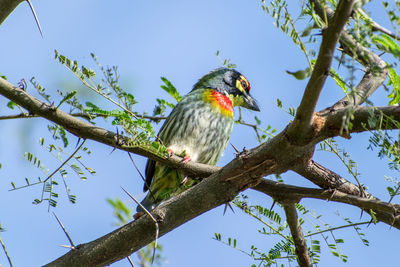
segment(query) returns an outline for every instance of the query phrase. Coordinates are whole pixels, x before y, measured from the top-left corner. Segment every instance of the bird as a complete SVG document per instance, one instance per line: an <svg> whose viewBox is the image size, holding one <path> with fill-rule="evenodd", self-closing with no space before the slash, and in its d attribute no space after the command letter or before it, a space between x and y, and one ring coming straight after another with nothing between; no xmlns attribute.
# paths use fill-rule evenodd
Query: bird
<svg viewBox="0 0 400 267"><path fill-rule="evenodd" d="M240 73L234 69L223 67L213 70L204 76L194 85L192 90L179 101L165 121L158 134L158 138L167 149L169 153L181 156L185 164L189 161L212 165L216 165L226 148L234 123L234 107L237 106L256 111L260 110L255 100L250 94L250 82ZM182 192L198 183L198 179L185 177L183 172L172 168L162 163L149 159L146 163L144 192L150 190L137 209L138 214L144 213L142 206L150 212L164 201Z"/></svg>

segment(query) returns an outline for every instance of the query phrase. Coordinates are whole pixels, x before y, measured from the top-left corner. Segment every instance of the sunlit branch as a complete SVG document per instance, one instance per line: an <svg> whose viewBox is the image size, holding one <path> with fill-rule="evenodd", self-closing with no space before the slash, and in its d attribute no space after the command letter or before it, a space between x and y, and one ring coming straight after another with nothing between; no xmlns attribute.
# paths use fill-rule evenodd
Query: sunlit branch
<svg viewBox="0 0 400 267"><path fill-rule="evenodd" d="M326 115L333 110L337 110L345 107L349 105L359 105L365 102L369 96L373 94L383 83L387 76L387 67L385 61L383 60L369 49L363 46L350 34L345 29L341 34L339 41L342 47L342 51L353 58L365 67L367 71L358 85L354 89L355 94L350 96L346 96L333 105L319 112L320 115ZM327 17L329 23L333 21L334 11L328 7L323 7L318 0L310 0L311 3L318 16L323 19Z"/></svg>
<svg viewBox="0 0 400 267"><path fill-rule="evenodd" d="M350 120L352 125L344 134L347 135L351 133L357 133L374 130L388 130L399 129L400 121L400 106L394 106L370 107L364 106L351 107L352 120ZM349 111L346 108L333 111L326 117L321 117L323 122L323 127L321 127L318 135L317 140L322 140L331 137L339 136L343 135L343 121ZM370 123L376 121L383 121L386 123Z"/></svg>
<svg viewBox="0 0 400 267"><path fill-rule="evenodd" d="M13 265L10 257L7 250L5 245L0 236L0 245L1 245L7 259L9 263L10 267L13 267Z"/></svg>
<svg viewBox="0 0 400 267"><path fill-rule="evenodd" d="M290 229L293 239L295 246L295 250L301 267L307 267L312 266L310 257L308 251L306 241L305 242L303 231L299 222L296 207L294 203L284 203L283 206L286 215L286 219Z"/></svg>
<svg viewBox="0 0 400 267"><path fill-rule="evenodd" d="M288 137L298 143L307 143L311 137L310 134L313 116L319 97L328 75L333 57L339 38L344 26L351 14L354 1L340 1L333 17L332 21L324 32L322 41L315 66L306 88L294 120L288 130Z"/></svg>
<svg viewBox="0 0 400 267"><path fill-rule="evenodd" d="M258 185L252 188L253 189L266 194L272 197L278 201L287 202L298 202L304 198L311 198L343 203L348 204L367 210L371 209L377 211L385 212L395 214L400 214L400 204L393 204L379 200L371 195L367 198L354 195L348 193L344 193L338 190L332 189L326 189L308 188L284 184L267 179L262 179Z"/></svg>
<svg viewBox="0 0 400 267"><path fill-rule="evenodd" d="M0 120L23 119L24 118L38 118L43 117L38 115L26 113L20 113L22 114L10 115L0 116ZM98 117L104 118L111 117L111 116L103 114L83 113L70 113L68 114L74 117L83 118L89 120L91 120ZM155 122L157 122L163 120L164 120L168 117L162 116L151 116L143 114L135 114L140 118L148 119Z"/></svg>
<svg viewBox="0 0 400 267"><path fill-rule="evenodd" d="M369 213L373 210L375 213L377 219L396 228L400 229L400 212L399 206L381 201L369 193L365 191L366 197L359 197L363 194L359 187L353 184L334 172L311 160L308 164L296 167L294 171L301 175L322 188L328 190L334 190L329 194L333 195L328 200L334 200L336 196L334 195L340 195L339 193L349 194L346 196L348 204L355 200L356 205ZM358 197L356 200L353 196ZM338 202L344 202L343 200Z"/></svg>

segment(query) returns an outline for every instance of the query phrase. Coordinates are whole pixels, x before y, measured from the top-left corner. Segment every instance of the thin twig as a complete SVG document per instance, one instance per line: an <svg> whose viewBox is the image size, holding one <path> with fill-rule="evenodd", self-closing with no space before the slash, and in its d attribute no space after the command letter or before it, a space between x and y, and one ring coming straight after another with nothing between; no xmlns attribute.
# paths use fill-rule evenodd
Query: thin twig
<svg viewBox="0 0 400 267"><path fill-rule="evenodd" d="M32 12L38 28L43 39L43 33L40 25L39 20L37 16L33 6L30 0L25 0L27 1L30 8Z"/></svg>
<svg viewBox="0 0 400 267"><path fill-rule="evenodd" d="M86 139L84 139L82 143L79 146L70 156L70 157L66 158L68 159L66 160L52 173L42 182L45 183L47 181L57 172L70 160L71 160L80 149L83 145L85 143Z"/></svg>
<svg viewBox="0 0 400 267"><path fill-rule="evenodd" d="M67 237L71 245L71 249L75 249L75 246L70 236L65 228L62 223L54 212L53 213L53 214L55 217L57 221Z"/></svg>
<svg viewBox="0 0 400 267"><path fill-rule="evenodd" d="M155 255L158 243L159 230L159 226L157 221L152 215L140 202L136 200L136 198L127 191L122 187L121 187L123 191L137 203L154 222L156 227L156 233L154 246L153 251L152 259L151 263L153 264L155 257Z"/></svg>
<svg viewBox="0 0 400 267"><path fill-rule="evenodd" d="M400 36L392 32L388 29L382 26L373 20L364 10L360 9L358 9L357 12L358 12L371 24L373 30L382 32L383 33L388 35L397 40L400 40Z"/></svg>
<svg viewBox="0 0 400 267"><path fill-rule="evenodd" d="M148 188L149 192L154 200L156 199L151 190L150 189L150 185L148 184L147 183L146 179L138 167L130 153L129 151L128 153L129 157L133 164L135 168L141 177L147 188Z"/></svg>
<svg viewBox="0 0 400 267"><path fill-rule="evenodd" d="M131 266L134 267L136 266L134 264L130 257L129 255L127 258L127 259Z"/></svg>
<svg viewBox="0 0 400 267"><path fill-rule="evenodd" d="M10 267L13 267L13 265L10 257L8 253L5 245L0 236L0 243L6 256L9 263Z"/></svg>
<svg viewBox="0 0 400 267"><path fill-rule="evenodd" d="M349 224L336 227L330 228L323 230L312 233L305 235L305 237L309 237L315 235L330 231L334 231L340 229L346 228L348 227L352 227L360 225L369 224L370 222L370 220L368 221L361 222Z"/></svg>

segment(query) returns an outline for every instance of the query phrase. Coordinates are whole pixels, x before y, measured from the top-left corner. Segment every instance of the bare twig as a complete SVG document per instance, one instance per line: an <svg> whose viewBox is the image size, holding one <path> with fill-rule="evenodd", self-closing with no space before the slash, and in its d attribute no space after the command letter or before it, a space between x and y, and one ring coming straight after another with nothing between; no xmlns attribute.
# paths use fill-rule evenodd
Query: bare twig
<svg viewBox="0 0 400 267"><path fill-rule="evenodd" d="M371 223L370 219L369 221L360 222L356 223L354 223L343 225L337 227L333 227L323 230L319 230L315 232L305 235L306 238L311 236L327 232L331 232L337 230L346 228L351 227L353 227L361 225L369 224Z"/></svg>
<svg viewBox="0 0 400 267"><path fill-rule="evenodd" d="M9 263L10 267L13 267L13 265L10 257L7 250L5 245L0 236L0 243L2 247L7 259Z"/></svg>
<svg viewBox="0 0 400 267"><path fill-rule="evenodd" d="M39 21L34 8L30 0L25 0L27 1L29 6L31 10L35 20L38 28L43 39L43 35L42 31Z"/></svg>
<svg viewBox="0 0 400 267"><path fill-rule="evenodd" d="M365 18L371 26L373 31L378 31L388 35L397 40L400 40L400 36L398 35L397 35L388 29L379 24L372 19L364 10L360 9L358 9L357 12L358 12L362 15L361 16Z"/></svg>
<svg viewBox="0 0 400 267"><path fill-rule="evenodd" d="M309 256L306 242L304 238L303 232L300 224L298 218L295 203L284 203L283 205L287 219L288 224L292 235L295 247L296 254L298 258L301 267L312 267L310 256Z"/></svg>
<svg viewBox="0 0 400 267"><path fill-rule="evenodd" d="M150 188L150 186L151 185L147 184L146 179L140 170L130 153L129 151L128 153L129 157L135 168L141 177L141 178L145 184L147 188L153 199L156 199L152 192Z"/></svg>
<svg viewBox="0 0 400 267"><path fill-rule="evenodd" d="M156 232L154 245L152 259L151 263L153 263L155 258L155 255L158 243L159 231L159 226L157 221L153 216L140 202L136 200L136 198L123 188L121 187L123 191L141 207L149 217L153 220L156 227Z"/></svg>
<svg viewBox="0 0 400 267"><path fill-rule="evenodd" d="M57 221L67 237L70 243L71 247L71 249L75 249L75 246L70 236L60 220L59 219L57 215L53 212L53 214L55 217Z"/></svg>
<svg viewBox="0 0 400 267"><path fill-rule="evenodd" d="M134 267L135 267L134 263L133 262L129 256L128 255L127 259L131 266Z"/></svg>

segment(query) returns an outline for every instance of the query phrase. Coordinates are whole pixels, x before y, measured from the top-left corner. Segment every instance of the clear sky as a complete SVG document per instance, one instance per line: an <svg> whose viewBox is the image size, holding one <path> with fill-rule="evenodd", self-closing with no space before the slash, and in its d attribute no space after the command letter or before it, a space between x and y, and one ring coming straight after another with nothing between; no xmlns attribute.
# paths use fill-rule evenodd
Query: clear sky
<svg viewBox="0 0 400 267"><path fill-rule="evenodd" d="M79 95L86 100L93 99L93 94L83 91L72 74L54 60L54 49L88 66L94 67L90 57L91 52L95 53L103 65L118 65L121 76L121 85L133 93L138 101L136 110L151 113L158 97L167 97L160 87L160 76L167 77L182 94L189 92L192 86L200 77L221 64L215 54L219 49L221 58L229 58L250 81L253 95L258 101L262 112L255 114L262 120L262 128L271 125L281 131L291 118L274 104L279 96L285 107L298 106L306 82L296 80L284 72L307 68L306 59L286 35L273 26L271 18L263 11L258 1L221 0L217 1L93 1L56 1L33 1L44 32L44 40L40 36L28 5L23 2L0 27L0 72L15 84L23 78L28 81L33 75L52 94L58 89L69 91L79 89ZM23 158L25 151L33 152L46 160L44 164L52 170L59 164L55 158L50 157L37 143L40 137L51 138L46 129L47 122L42 119L1 121L0 156L0 223L6 230L1 236L16 266L38 266L49 262L67 252L61 245L69 243L52 215L47 210L47 205L34 206L30 203L41 194L41 186L9 192L11 180L17 185L23 185L25 177L35 178L42 174ZM88 140L93 155L83 158L98 174L83 182L69 171L68 182L73 194L77 195L77 204L69 204L63 186L58 186L59 200L58 208L52 209L59 216L76 244L90 241L115 229L112 209L106 202L106 198L120 198L130 205L135 206L122 191L121 185L140 199L144 196L142 192L142 182L126 154ZM166 266L250 266L253 262L251 258L212 239L215 232L238 239L238 247L248 252L252 243L261 250L270 248L277 240L257 233L261 225L237 209L223 216L223 207L219 207L180 227L159 240L164 247L163 255L167 258ZM340 248L349 258L348 266L390 266L398 251L399 231L382 224L361 227L370 243L368 247L363 245L354 231L350 229L335 232L336 238L342 238L346 241ZM367 150L369 134L355 134L351 140L337 139L359 164L361 182L369 187L369 191L387 201L385 174L397 176L386 170L387 162L376 158L376 151ZM345 224L334 212L357 222L361 214L358 209L326 201L309 200L300 202L323 216L322 219L333 226ZM254 132L245 126L236 125L230 141L239 148L251 148L257 145ZM330 105L343 96L341 90L329 81L322 94L318 110ZM315 160L351 179L337 158L324 152L316 152ZM333 256L322 242L322 266L340 266L341 260ZM251 203L270 207L272 198L247 190ZM297 175L290 172L282 175L287 183L306 186L313 185ZM371 99L377 105L386 105L386 93L382 88ZM234 158L234 151L229 147L218 165L222 166ZM7 108L5 99L0 98L0 115L16 113ZM244 118L253 123L254 112L244 111ZM144 169L145 159L135 155L136 162ZM5 256L0 250L0 265L8 266ZM69 151L73 151L77 138L72 137ZM125 259L112 266L129 266ZM290 10L297 10L299 4L293 4ZM28 92L34 93L33 87L28 85ZM371 10L380 12L378 6ZM374 18L384 18L381 13ZM97 101L105 102L97 97Z"/></svg>

